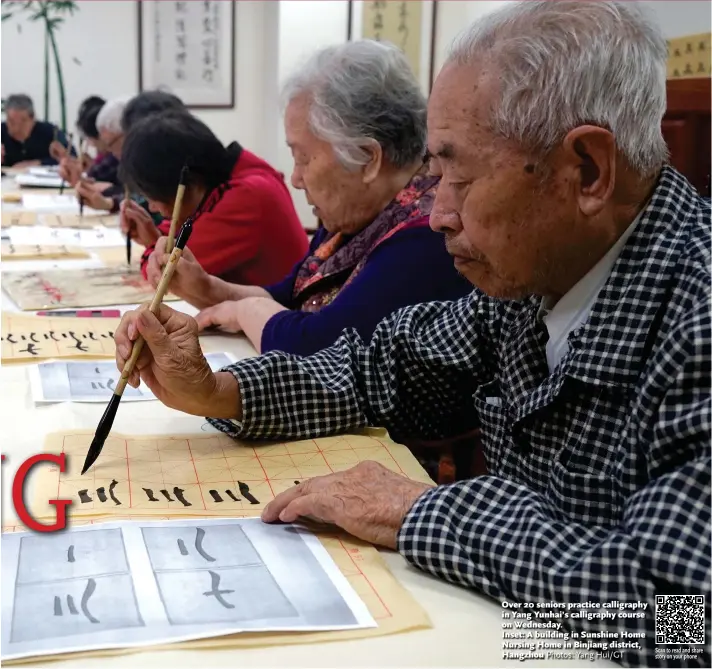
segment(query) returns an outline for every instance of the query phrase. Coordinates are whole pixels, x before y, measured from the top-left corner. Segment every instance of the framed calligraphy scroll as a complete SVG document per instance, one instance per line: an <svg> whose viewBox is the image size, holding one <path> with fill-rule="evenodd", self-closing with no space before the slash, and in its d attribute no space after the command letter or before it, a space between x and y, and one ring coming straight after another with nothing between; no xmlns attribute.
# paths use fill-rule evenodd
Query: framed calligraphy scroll
<svg viewBox="0 0 712 669"><path fill-rule="evenodd" d="M197 109L235 108L235 2L215 0L174 2L170 1L140 0L138 4L139 52L139 90L161 89L169 91L181 98L187 107Z"/></svg>
<svg viewBox="0 0 712 669"><path fill-rule="evenodd" d="M351 0L349 6L348 40L369 39L393 43L404 52L425 94L430 94L434 77L434 59L437 13L437 2L433 0L385 0L381 1Z"/></svg>

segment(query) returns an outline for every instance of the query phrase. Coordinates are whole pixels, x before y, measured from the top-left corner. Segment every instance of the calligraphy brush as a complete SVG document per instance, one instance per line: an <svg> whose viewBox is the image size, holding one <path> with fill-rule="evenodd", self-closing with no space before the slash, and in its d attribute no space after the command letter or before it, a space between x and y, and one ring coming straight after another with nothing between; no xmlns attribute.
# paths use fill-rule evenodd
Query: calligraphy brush
<svg viewBox="0 0 712 669"><path fill-rule="evenodd" d="M82 475L91 467L98 458L111 429L126 385L145 343L146 342L140 335L134 343L131 356L126 364L109 403L100 421L86 457L82 471ZM156 314L170 283L178 261L192 231L193 225L193 220L190 216L182 226L169 260L164 269L161 279L149 308L152 313Z"/></svg>
<svg viewBox="0 0 712 669"><path fill-rule="evenodd" d="M79 200L79 214L80 218L83 218L84 202L84 197L80 195ZM83 172L81 176L82 179L86 178L87 176L86 172Z"/></svg>
<svg viewBox="0 0 712 669"><path fill-rule="evenodd" d="M72 143L72 135L71 132L68 136L68 146L65 148L69 148L69 149L71 153ZM60 187L60 195L62 195L64 191L65 180L62 177ZM57 133L55 128L55 142L57 139Z"/></svg>
<svg viewBox="0 0 712 669"><path fill-rule="evenodd" d="M179 215L186 186L188 171L188 167L186 163L181 169L178 188L174 205L172 217L167 241L166 248L166 253L171 253L173 246L177 222Z"/></svg>
<svg viewBox="0 0 712 669"><path fill-rule="evenodd" d="M132 249L131 242L131 232L130 227L127 231L126 240L126 245L127 265L131 266L131 253ZM124 200L127 205L130 198L130 191L127 185L124 189Z"/></svg>

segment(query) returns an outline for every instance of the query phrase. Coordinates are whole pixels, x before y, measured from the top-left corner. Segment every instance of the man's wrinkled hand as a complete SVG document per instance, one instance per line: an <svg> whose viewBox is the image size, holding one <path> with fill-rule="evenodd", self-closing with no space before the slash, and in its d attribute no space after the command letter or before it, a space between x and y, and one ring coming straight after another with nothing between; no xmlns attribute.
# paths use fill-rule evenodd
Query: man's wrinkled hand
<svg viewBox="0 0 712 669"><path fill-rule="evenodd" d="M232 374L224 373L217 375L211 369L199 345L197 325L192 317L176 311L165 305L161 305L156 316L149 310L148 305L142 305L139 309L125 314L115 334L117 368L122 372L131 355L134 344L140 334L145 343L129 379L129 384L136 388L142 379L159 401L169 407L189 414L219 418L235 417L238 401L234 396L237 392L237 384Z"/></svg>
<svg viewBox="0 0 712 669"><path fill-rule="evenodd" d="M408 512L419 497L432 486L414 481L393 472L376 462L365 461L348 470L307 480L280 494L263 509L262 518L265 522L281 521L289 523L305 517L338 526L356 537L374 544L395 549L398 532Z"/></svg>

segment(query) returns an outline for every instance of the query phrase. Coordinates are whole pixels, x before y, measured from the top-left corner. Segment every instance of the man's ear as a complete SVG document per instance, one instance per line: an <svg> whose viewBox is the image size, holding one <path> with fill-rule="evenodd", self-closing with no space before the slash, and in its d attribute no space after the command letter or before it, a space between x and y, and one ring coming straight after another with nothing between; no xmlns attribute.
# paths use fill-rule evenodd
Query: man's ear
<svg viewBox="0 0 712 669"><path fill-rule="evenodd" d="M363 166L363 181L366 185L372 183L376 178L381 170L383 158L383 153L382 148L378 142L374 141L361 148L369 154L369 160L367 164Z"/></svg>
<svg viewBox="0 0 712 669"><path fill-rule="evenodd" d="M597 215L610 199L614 190L616 171L616 148L614 136L609 130L595 126L584 125L576 128L568 133L562 142L564 159L572 168L575 175L579 207L584 214L590 216Z"/></svg>

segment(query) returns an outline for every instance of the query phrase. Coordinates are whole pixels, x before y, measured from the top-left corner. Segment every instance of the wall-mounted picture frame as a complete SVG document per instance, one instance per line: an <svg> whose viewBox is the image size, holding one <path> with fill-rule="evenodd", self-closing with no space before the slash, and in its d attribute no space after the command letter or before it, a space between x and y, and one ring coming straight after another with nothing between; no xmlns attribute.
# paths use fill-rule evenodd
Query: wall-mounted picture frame
<svg viewBox="0 0 712 669"><path fill-rule="evenodd" d="M429 95L434 80L436 31L437 27L437 0L385 0L380 1L360 0L349 0L347 35L348 40L371 39L391 42L403 50L420 82L424 94Z"/></svg>
<svg viewBox="0 0 712 669"><path fill-rule="evenodd" d="M181 2L146 0L138 0L139 91L159 89L169 91L181 98L189 109L229 109L235 107L235 2L222 0L193 0Z"/></svg>

